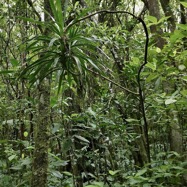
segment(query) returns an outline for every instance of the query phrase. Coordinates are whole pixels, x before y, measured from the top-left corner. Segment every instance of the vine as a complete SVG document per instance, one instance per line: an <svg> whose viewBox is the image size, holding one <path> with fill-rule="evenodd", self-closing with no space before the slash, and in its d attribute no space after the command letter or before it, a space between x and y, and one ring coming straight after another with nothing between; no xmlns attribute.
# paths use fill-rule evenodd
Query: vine
<svg viewBox="0 0 187 187"><path fill-rule="evenodd" d="M113 11L105 10L102 10L95 12L88 15L73 22L72 22L68 25L67 26L64 31L66 33L67 30L74 25L89 18L90 18L95 15L104 13L107 14L120 14L118 13L124 14L128 14L134 18L142 24L145 33L146 39L144 53L144 61L139 68L137 76L137 80L139 89L139 95L141 111L142 111L142 115L144 123L144 132L146 140L146 148L148 160L149 163L150 161L150 151L149 140L148 129L148 125L145 110L145 106L144 101L145 99L143 95L143 92L141 84L141 73L143 69L147 63L148 50L149 38L148 30L146 25L143 19L129 12L125 11ZM126 89L124 90L128 91L130 90ZM130 93L135 93L131 91L130 91ZM96 72L90 71L93 73L95 73ZM107 81L106 77L104 77ZM97 75L99 75L98 72ZM101 77L103 78L103 76Z"/></svg>

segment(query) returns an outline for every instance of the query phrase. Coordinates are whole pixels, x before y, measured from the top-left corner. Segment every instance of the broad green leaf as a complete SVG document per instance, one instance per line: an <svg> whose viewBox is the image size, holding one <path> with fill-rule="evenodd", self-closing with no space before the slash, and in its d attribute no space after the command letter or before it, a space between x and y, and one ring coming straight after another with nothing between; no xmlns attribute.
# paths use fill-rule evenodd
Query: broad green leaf
<svg viewBox="0 0 187 187"><path fill-rule="evenodd" d="M71 115L72 119L74 117L78 117L80 115L77 113L72 113Z"/></svg>
<svg viewBox="0 0 187 187"><path fill-rule="evenodd" d="M18 156L16 155L12 155L8 157L8 160L11 161Z"/></svg>
<svg viewBox="0 0 187 187"><path fill-rule="evenodd" d="M138 120L136 119L129 118L125 120L128 122L138 122Z"/></svg>
<svg viewBox="0 0 187 187"><path fill-rule="evenodd" d="M136 176L140 176L147 172L147 168L145 168L140 170L136 173L135 177Z"/></svg>
<svg viewBox="0 0 187 187"><path fill-rule="evenodd" d="M63 174L67 176L72 177L72 174L70 172L64 171Z"/></svg>
<svg viewBox="0 0 187 187"><path fill-rule="evenodd" d="M20 165L16 165L18 166L14 166L9 169L16 170L21 170L22 168L22 166Z"/></svg>
<svg viewBox="0 0 187 187"><path fill-rule="evenodd" d="M82 74L82 64L80 60L81 59L76 56L73 56L73 58L75 61L77 65L78 71L79 69L80 74Z"/></svg>
<svg viewBox="0 0 187 187"><path fill-rule="evenodd" d="M184 96L187 97L187 90L183 90L179 92Z"/></svg>
<svg viewBox="0 0 187 187"><path fill-rule="evenodd" d="M57 160L61 160L59 157L54 154L50 152L51 151L49 147L48 153L49 152L49 155Z"/></svg>
<svg viewBox="0 0 187 187"><path fill-rule="evenodd" d="M88 113L93 116L96 117L96 113L93 111L91 107L90 106L87 110Z"/></svg>
<svg viewBox="0 0 187 187"><path fill-rule="evenodd" d="M69 161L57 160L59 161L54 162L53 165L54 166L56 167L67 166Z"/></svg>
<svg viewBox="0 0 187 187"><path fill-rule="evenodd" d="M73 136L80 140L87 143L90 143L88 139L87 141L87 139L83 137L78 135L75 135Z"/></svg>
<svg viewBox="0 0 187 187"><path fill-rule="evenodd" d="M187 8L187 2L179 2L186 8Z"/></svg>
<svg viewBox="0 0 187 187"><path fill-rule="evenodd" d="M87 60L96 70L101 71L99 68L91 59L87 58Z"/></svg>
<svg viewBox="0 0 187 187"><path fill-rule="evenodd" d="M175 174L169 173L164 173L163 176L166 177L171 177Z"/></svg>
<svg viewBox="0 0 187 187"><path fill-rule="evenodd" d="M54 32L54 36L56 33L57 36L62 37L62 32L60 30L58 25L54 23L50 24L48 24L48 28L53 34Z"/></svg>
<svg viewBox="0 0 187 187"><path fill-rule="evenodd" d="M134 175L134 177L130 177L130 181L129 181L131 185L139 184L143 182L148 180L149 179L139 176L135 177Z"/></svg>
<svg viewBox="0 0 187 187"><path fill-rule="evenodd" d="M149 16L151 15L147 16L147 19L153 23L156 24L157 22L157 18L153 16Z"/></svg>
<svg viewBox="0 0 187 187"><path fill-rule="evenodd" d="M181 39L186 36L179 30L175 30L173 34L171 34L170 38L170 42L173 43L174 43L179 39Z"/></svg>
<svg viewBox="0 0 187 187"><path fill-rule="evenodd" d="M168 16L166 17L162 17L158 22L158 24L166 20L172 16Z"/></svg>
<svg viewBox="0 0 187 187"><path fill-rule="evenodd" d="M187 30L187 24L177 24L178 27L184 30Z"/></svg>
<svg viewBox="0 0 187 187"><path fill-rule="evenodd" d="M23 165L27 166L31 164L32 163L31 159L27 157L28 158L23 159L21 163L21 165Z"/></svg>
<svg viewBox="0 0 187 187"><path fill-rule="evenodd" d="M181 80L187 81L187 76L184 76L180 78L183 79Z"/></svg>
<svg viewBox="0 0 187 187"><path fill-rule="evenodd" d="M146 64L146 67L148 67L154 71L156 70L156 63L155 62L151 63L150 62ZM150 74L151 74L151 73L150 72Z"/></svg>
<svg viewBox="0 0 187 187"><path fill-rule="evenodd" d="M54 16L55 21L59 22L58 17L58 16L55 5L54 0L50 0L49 3L50 1L50 6L53 14Z"/></svg>
<svg viewBox="0 0 187 187"><path fill-rule="evenodd" d="M62 7L61 0L55 0L57 1L50 0L50 4L52 12L54 16L55 22L58 26L60 30L60 34L61 33L63 32L64 22Z"/></svg>
<svg viewBox="0 0 187 187"><path fill-rule="evenodd" d="M109 174L113 176L114 175L120 172L120 170L114 170L116 171L109 170Z"/></svg>
<svg viewBox="0 0 187 187"><path fill-rule="evenodd" d="M172 170L173 169L181 171L185 168L178 166L172 166Z"/></svg>
<svg viewBox="0 0 187 187"><path fill-rule="evenodd" d="M152 184L146 183L145 185L144 183L142 187L152 187Z"/></svg>
<svg viewBox="0 0 187 187"><path fill-rule="evenodd" d="M8 140L0 140L0 144L4 144L8 142Z"/></svg>
<svg viewBox="0 0 187 187"><path fill-rule="evenodd" d="M66 10L62 10L62 6L61 2L63 1L60 0L56 0L56 7L58 19L58 23L60 27L62 30L63 32L64 22L63 13L65 16L65 12L64 11ZM65 6L66 0L65 0L63 6Z"/></svg>
<svg viewBox="0 0 187 187"><path fill-rule="evenodd" d="M58 171L54 171L50 172L53 173L51 174L58 178L62 179L63 178L63 174L62 174Z"/></svg>
<svg viewBox="0 0 187 187"><path fill-rule="evenodd" d="M103 182L94 182L94 183L90 185L86 185L85 187L104 187L104 186Z"/></svg>
<svg viewBox="0 0 187 187"><path fill-rule="evenodd" d="M49 47L53 46L54 42L60 38L52 38L49 44Z"/></svg>
<svg viewBox="0 0 187 187"><path fill-rule="evenodd" d="M146 79L147 84L148 83L153 80L157 78L159 75L158 73L150 73L150 74Z"/></svg>
<svg viewBox="0 0 187 187"><path fill-rule="evenodd" d="M165 102L166 105L168 105L176 102L177 100L170 98L171 99L167 99Z"/></svg>
<svg viewBox="0 0 187 187"><path fill-rule="evenodd" d="M33 146L29 146L25 149L32 150L34 150L34 147Z"/></svg>

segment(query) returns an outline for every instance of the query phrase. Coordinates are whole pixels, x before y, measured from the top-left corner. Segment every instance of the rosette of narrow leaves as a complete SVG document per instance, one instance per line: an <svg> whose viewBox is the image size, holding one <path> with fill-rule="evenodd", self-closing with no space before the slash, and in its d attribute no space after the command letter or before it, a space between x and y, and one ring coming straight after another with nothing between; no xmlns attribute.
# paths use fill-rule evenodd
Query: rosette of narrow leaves
<svg viewBox="0 0 187 187"><path fill-rule="evenodd" d="M51 16L52 21L45 24L45 27L48 31L34 37L27 41L27 51L29 51L29 57L27 60L27 66L21 72L20 77L28 78L31 84L35 83L38 80L42 80L48 76L55 75L56 78L59 84L59 90L62 84L62 80L67 79L68 81L72 80L76 81L78 76L83 78L86 74L87 67L91 67L100 70L96 64L97 60L96 50L97 52L97 42L93 39L89 37L84 36L83 30L75 25L73 25L67 29L65 29L65 21L66 19L62 10L60 0L55 2L50 1L53 17ZM44 26L42 22L40 26Z"/></svg>

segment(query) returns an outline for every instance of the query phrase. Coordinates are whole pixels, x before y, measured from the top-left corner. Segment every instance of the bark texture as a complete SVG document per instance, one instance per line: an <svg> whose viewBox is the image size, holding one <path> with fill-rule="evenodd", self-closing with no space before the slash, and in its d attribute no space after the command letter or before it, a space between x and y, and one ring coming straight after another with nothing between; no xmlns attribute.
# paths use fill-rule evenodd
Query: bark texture
<svg viewBox="0 0 187 187"><path fill-rule="evenodd" d="M147 0L142 0L147 8L149 12L149 15L157 18L158 21L161 17L160 12L160 5L158 0L151 0L145 1ZM162 37L163 32L161 28L160 29L160 25L153 25L149 28L151 29L151 34L152 32L155 36L154 37L154 41L156 44L156 46L162 49L165 43L164 39Z"/></svg>
<svg viewBox="0 0 187 187"><path fill-rule="evenodd" d="M169 31L173 32L175 29L176 28L175 19L173 12L170 5L170 0L160 0L161 5L164 12L165 16L170 16L168 19L168 27Z"/></svg>
<svg viewBox="0 0 187 187"><path fill-rule="evenodd" d="M31 183L31 187L46 187L47 185L47 180L48 160L48 150L49 144L50 114L50 78L46 78L38 84L38 96L39 94L38 103L38 112L37 121L36 125L34 129L35 144L35 148L33 157L32 174ZM44 0L44 9L49 12L50 12L50 7L49 2L48 0ZM47 35L48 31L47 28L43 33ZM45 19L46 21L48 16L46 13L45 15Z"/></svg>
<svg viewBox="0 0 187 187"><path fill-rule="evenodd" d="M50 108L49 110L50 102L50 85L48 80L47 80L40 82L39 89L39 94L40 94L38 106L38 115L39 113L38 120L36 126L34 130L35 138L35 146L33 162L32 175L31 187L43 187L47 186L47 179L48 159L48 151L49 139L49 135L50 117L49 119L50 113Z"/></svg>
<svg viewBox="0 0 187 187"><path fill-rule="evenodd" d="M181 134L182 130L181 131L180 127L178 120L178 117L176 112L172 112L173 119L171 125L170 143L170 147L171 151L174 151L180 154L181 156L183 152L183 147L182 132Z"/></svg>

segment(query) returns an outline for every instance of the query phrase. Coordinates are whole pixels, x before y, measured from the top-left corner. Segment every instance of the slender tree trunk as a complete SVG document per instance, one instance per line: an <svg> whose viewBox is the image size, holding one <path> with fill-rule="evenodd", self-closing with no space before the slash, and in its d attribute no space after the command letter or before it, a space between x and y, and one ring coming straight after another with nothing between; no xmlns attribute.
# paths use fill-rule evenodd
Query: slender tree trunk
<svg viewBox="0 0 187 187"><path fill-rule="evenodd" d="M38 89L38 97L39 95L38 102L38 111L37 122L36 126L34 130L35 144L35 151L34 149L32 172L31 187L46 187L47 185L47 179L48 159L48 155L49 139L50 119L50 84L50 78L48 77L43 80L39 82ZM49 2L48 0L44 0L44 9L49 12L50 12L50 7ZM45 14L45 20L48 20L48 16L49 15ZM47 28L43 33L47 35L48 31Z"/></svg>
<svg viewBox="0 0 187 187"><path fill-rule="evenodd" d="M170 148L171 150L176 152L182 155L183 151L183 145L182 147L183 143L182 145L183 140L182 139L182 135L181 131L182 131L179 125L177 112L176 111L172 111L174 112L171 112L171 114L173 117L173 119L171 123L170 136Z"/></svg>
<svg viewBox="0 0 187 187"><path fill-rule="evenodd" d="M47 186L47 179L48 159L48 151L49 139L49 135L50 117L49 119L50 113L50 107L49 109L50 103L50 83L48 79L46 79L41 82L40 83L38 87L39 97L37 122L34 133L35 135L35 146L33 162L32 175L31 187L43 187Z"/></svg>
<svg viewBox="0 0 187 187"><path fill-rule="evenodd" d="M145 4L145 5L149 11L150 16L153 16L157 18L158 21L161 18L160 11L159 1L157 0L151 0L145 1L147 0L142 0ZM153 25L149 28L151 29L151 33L156 34L154 38L155 38L154 40L156 44L156 46L162 49L165 43L164 39L161 37L163 33L163 32L160 27L160 25Z"/></svg>

